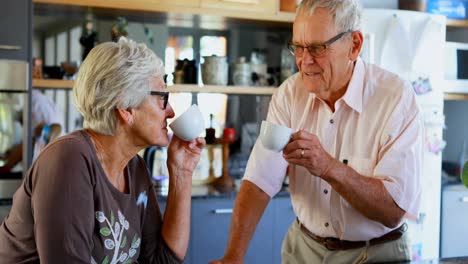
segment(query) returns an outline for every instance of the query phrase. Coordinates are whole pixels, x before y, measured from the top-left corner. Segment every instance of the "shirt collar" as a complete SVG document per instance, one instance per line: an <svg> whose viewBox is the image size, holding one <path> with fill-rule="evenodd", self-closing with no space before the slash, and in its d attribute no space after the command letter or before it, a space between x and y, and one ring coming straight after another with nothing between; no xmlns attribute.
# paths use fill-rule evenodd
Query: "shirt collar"
<svg viewBox="0 0 468 264"><path fill-rule="evenodd" d="M365 69L363 61L358 57L357 61L356 61L352 76L347 89L342 99L353 109L359 113L362 113L363 96Z"/></svg>

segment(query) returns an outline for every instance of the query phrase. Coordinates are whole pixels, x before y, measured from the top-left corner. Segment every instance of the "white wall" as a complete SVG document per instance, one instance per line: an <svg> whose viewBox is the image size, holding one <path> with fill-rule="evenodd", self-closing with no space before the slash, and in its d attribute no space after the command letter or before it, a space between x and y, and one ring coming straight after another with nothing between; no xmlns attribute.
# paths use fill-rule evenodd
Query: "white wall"
<svg viewBox="0 0 468 264"><path fill-rule="evenodd" d="M366 8L378 8L397 9L398 7L398 0L360 0L361 4Z"/></svg>
<svg viewBox="0 0 468 264"><path fill-rule="evenodd" d="M164 61L165 49L168 37L168 28L166 25L158 24L146 24L141 23L129 22L128 25L128 31L130 35L128 37L138 42L143 42L151 49ZM111 29L115 21L104 21L100 20L102 21L98 21L96 26L98 33L98 42L100 43L108 41L111 41ZM148 38L144 32L144 27L145 25L152 31L153 37L153 43L150 43Z"/></svg>
<svg viewBox="0 0 468 264"><path fill-rule="evenodd" d="M42 57L41 53L42 49L42 45L41 41L42 41L39 35L38 34L34 34L33 36L32 51L32 57L35 58Z"/></svg>
<svg viewBox="0 0 468 264"><path fill-rule="evenodd" d="M129 23L128 30L131 33L128 37L138 42L144 42L149 48L155 52L157 56L161 58L164 63L165 50L168 37L168 28L166 25L158 24ZM146 35L143 31L146 26L151 32L150 34ZM151 44L149 36L153 35L152 36L153 41Z"/></svg>

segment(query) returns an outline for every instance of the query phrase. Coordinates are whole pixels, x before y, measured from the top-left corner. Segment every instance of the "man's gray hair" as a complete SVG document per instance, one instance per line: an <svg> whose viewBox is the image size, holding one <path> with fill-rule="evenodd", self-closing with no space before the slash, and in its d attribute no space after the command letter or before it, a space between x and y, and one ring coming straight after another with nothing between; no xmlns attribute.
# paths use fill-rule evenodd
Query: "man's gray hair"
<svg viewBox="0 0 468 264"><path fill-rule="evenodd" d="M303 0L299 6L297 12L298 14L302 13L310 15L314 13L316 8L325 8L330 11L335 20L335 24L340 32L360 30L361 24L362 9L360 5L357 0Z"/></svg>
<svg viewBox="0 0 468 264"><path fill-rule="evenodd" d="M81 66L73 89L74 101L79 112L83 115L84 119L83 127L88 128L100 133L108 135L114 135L117 127L117 122L115 111L118 108L126 109L138 107L145 99L149 91L151 90L150 83L151 78L162 78L164 74L164 67L161 59L154 54L145 44L140 44L128 39L121 37L117 43L113 42L107 42L100 44L93 48Z"/></svg>

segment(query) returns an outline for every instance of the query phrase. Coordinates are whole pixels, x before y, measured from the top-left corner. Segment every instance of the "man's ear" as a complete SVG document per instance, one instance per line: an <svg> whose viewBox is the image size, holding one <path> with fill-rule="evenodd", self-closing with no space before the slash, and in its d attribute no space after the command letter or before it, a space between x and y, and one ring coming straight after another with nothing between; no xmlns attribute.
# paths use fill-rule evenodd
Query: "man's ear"
<svg viewBox="0 0 468 264"><path fill-rule="evenodd" d="M350 60L355 61L356 61L360 53L361 49L362 48L364 39L363 34L361 31L354 31L351 36L352 42L351 48L349 52L349 56Z"/></svg>
<svg viewBox="0 0 468 264"><path fill-rule="evenodd" d="M123 109L121 108L117 108L117 114L120 120L125 124L129 126L133 126L135 115L135 110L132 108Z"/></svg>

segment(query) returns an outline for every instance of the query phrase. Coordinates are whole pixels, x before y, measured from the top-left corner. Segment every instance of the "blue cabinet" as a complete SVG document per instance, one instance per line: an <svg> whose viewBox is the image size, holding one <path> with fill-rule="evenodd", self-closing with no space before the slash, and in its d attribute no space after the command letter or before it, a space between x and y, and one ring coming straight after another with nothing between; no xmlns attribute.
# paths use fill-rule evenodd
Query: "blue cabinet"
<svg viewBox="0 0 468 264"><path fill-rule="evenodd" d="M2 0L2 7L0 11L0 58L3 59L30 61L30 50L32 31L31 32L32 24L32 0Z"/></svg>
<svg viewBox="0 0 468 264"><path fill-rule="evenodd" d="M233 201L230 199L208 199L206 200L197 200L192 203L192 226L191 230L192 234L191 239L193 242L193 246L192 263L207 263L223 256L228 237L230 220L232 215Z"/></svg>
<svg viewBox="0 0 468 264"><path fill-rule="evenodd" d="M229 199L218 198L214 199L195 200L192 205L192 246L192 263L207 263L213 260L221 258L224 254L227 244L234 200ZM255 233L250 243L245 259L245 263L272 263L272 256L271 252L273 248L272 222L272 207L268 206L256 229Z"/></svg>
<svg viewBox="0 0 468 264"><path fill-rule="evenodd" d="M274 208L273 229L273 263L281 264L281 251L282 243L287 232L290 226L296 218L291 202L290 197L279 197L272 200Z"/></svg>
<svg viewBox="0 0 468 264"><path fill-rule="evenodd" d="M205 263L221 258L224 254L227 244L233 209L235 200L227 197L211 197L204 199L192 199L191 218L191 232L189 246L185 262L194 264ZM250 243L243 263L281 263L281 246L285 235L289 227L295 218L289 196L273 198L267 207L257 227L253 237ZM157 198L162 212L165 208L165 200Z"/></svg>

